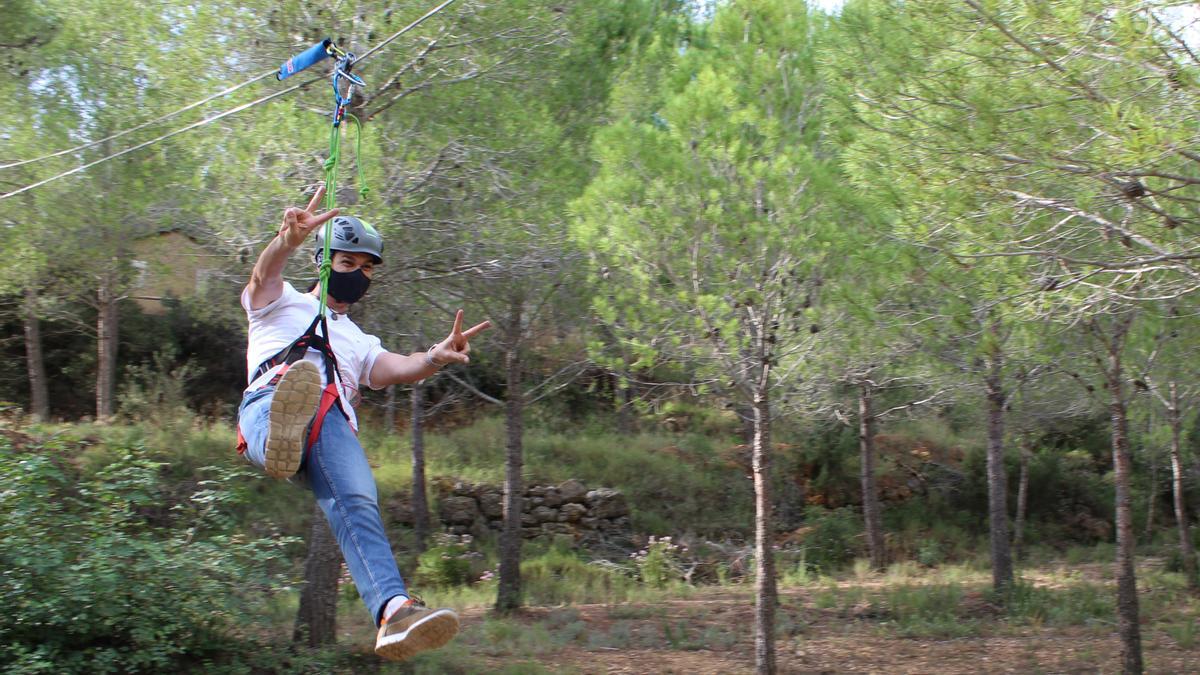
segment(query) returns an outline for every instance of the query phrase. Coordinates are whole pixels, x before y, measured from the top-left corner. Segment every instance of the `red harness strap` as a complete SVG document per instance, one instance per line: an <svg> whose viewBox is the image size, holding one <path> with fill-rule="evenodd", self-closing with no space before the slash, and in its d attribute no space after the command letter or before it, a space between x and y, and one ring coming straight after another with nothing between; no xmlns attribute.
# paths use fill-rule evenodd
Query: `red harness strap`
<svg viewBox="0 0 1200 675"><path fill-rule="evenodd" d="M318 410L312 425L305 447L306 454L319 437L320 431L326 415L338 400L338 392L336 383L330 383L324 388Z"/></svg>
<svg viewBox="0 0 1200 675"><path fill-rule="evenodd" d="M304 450L306 454L318 438L326 415L337 402L338 397L336 384L329 384L324 388L318 410L313 421L306 441ZM243 455L249 446L241 431L239 424L237 430L237 444L236 449L238 453Z"/></svg>
<svg viewBox="0 0 1200 675"><path fill-rule="evenodd" d="M336 382L330 382L324 387L318 409L311 426L304 448L305 456L318 438L326 415L334 406L339 405L339 411L345 416L338 403L339 399L338 387ZM241 431L239 423L237 429L237 443L236 451L243 456L248 447L248 443ZM285 363L279 370L263 387L275 385L290 366L290 363ZM301 463L303 464L306 457L302 457Z"/></svg>

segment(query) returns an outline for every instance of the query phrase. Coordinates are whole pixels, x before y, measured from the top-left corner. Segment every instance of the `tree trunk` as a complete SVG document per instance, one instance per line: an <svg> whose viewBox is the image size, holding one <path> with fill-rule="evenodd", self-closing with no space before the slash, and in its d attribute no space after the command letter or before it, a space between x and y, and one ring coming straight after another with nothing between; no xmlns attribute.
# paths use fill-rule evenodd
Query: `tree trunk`
<svg viewBox="0 0 1200 675"><path fill-rule="evenodd" d="M500 612L508 612L518 608L522 605L520 570L522 536L521 532L523 448L523 417L524 395L522 389L522 365L520 358L523 302L519 296L513 296L506 328L506 423L507 437L503 499L503 525L500 544L499 577L496 609Z"/></svg>
<svg viewBox="0 0 1200 675"><path fill-rule="evenodd" d="M107 422L114 414L114 395L117 364L118 334L118 323L117 298L114 286L115 282L110 271L101 275L98 291L97 346L96 417L98 422Z"/></svg>
<svg viewBox="0 0 1200 675"><path fill-rule="evenodd" d="M1193 589L1200 588L1200 580L1197 576L1195 551L1192 546L1185 504L1184 481L1184 472L1182 464L1182 421L1176 382L1169 382L1169 403L1168 416L1171 432L1172 496L1180 546L1181 559L1184 573L1188 580L1189 587Z"/></svg>
<svg viewBox="0 0 1200 675"><path fill-rule="evenodd" d="M1119 329L1108 342L1108 360L1106 372L1107 386L1110 396L1109 406L1111 427L1115 488L1116 516L1116 562L1118 627L1121 640L1122 671L1127 674L1139 674L1143 672L1143 664L1140 637L1138 598L1136 588L1135 553L1130 484L1131 468L1121 353L1128 324Z"/></svg>
<svg viewBox="0 0 1200 675"><path fill-rule="evenodd" d="M412 385L411 393L410 424L412 451L412 491L411 502L417 553L424 552L431 528L430 517L426 488L424 430L423 424L424 412L424 382L417 382Z"/></svg>
<svg viewBox="0 0 1200 675"><path fill-rule="evenodd" d="M40 331L40 320L36 311L37 299L37 290L31 286L24 289L24 299L23 314L27 368L30 386L30 414L35 422L46 422L49 418L48 385L44 365L44 361Z"/></svg>
<svg viewBox="0 0 1200 675"><path fill-rule="evenodd" d="M1013 537L1013 557L1018 560L1023 559L1023 532L1027 514L1029 471L1032 455L1032 449L1028 440L1024 440L1022 444L1020 458L1020 468L1016 512Z"/></svg>
<svg viewBox="0 0 1200 675"><path fill-rule="evenodd" d="M770 401L764 387L757 392L754 403L754 438L752 446L752 465L755 495L755 567L756 579L755 642L756 672L760 675L776 673L775 640L775 614L777 599L773 546L774 542L771 489L770 414Z"/></svg>
<svg viewBox="0 0 1200 675"><path fill-rule="evenodd" d="M618 435L631 435L633 431L633 404L632 385L628 378L614 375L614 392L617 399L617 419Z"/></svg>
<svg viewBox="0 0 1200 675"><path fill-rule="evenodd" d="M864 520L871 568L877 570L886 569L887 562L881 512L881 508L875 473L875 450L876 420L873 408L873 386L871 382L863 381L859 387L859 422L860 478Z"/></svg>
<svg viewBox="0 0 1200 675"><path fill-rule="evenodd" d="M342 557L335 538L323 512L318 505L314 505L313 520L309 535L305 568L305 581L294 626L293 642L306 644L313 647L336 642L336 625L338 590L338 579L340 575Z"/></svg>
<svg viewBox="0 0 1200 675"><path fill-rule="evenodd" d="M990 550L994 590L1000 592L1010 587L1013 581L1012 560L1008 527L1007 496L1007 481L1005 463L1004 433L1006 393L1003 387L1003 356L998 349L991 354L989 372L985 381L988 412L987 470L988 482Z"/></svg>
<svg viewBox="0 0 1200 675"><path fill-rule="evenodd" d="M1145 449L1151 452L1151 459L1150 478L1147 493L1147 514L1143 536L1143 541L1148 544L1153 542L1153 529L1156 512L1158 469L1159 471L1158 453L1156 448L1151 451L1149 447Z"/></svg>
<svg viewBox="0 0 1200 675"><path fill-rule="evenodd" d="M389 434L395 432L396 414L396 384L390 384L385 389L385 401L383 425L385 432Z"/></svg>

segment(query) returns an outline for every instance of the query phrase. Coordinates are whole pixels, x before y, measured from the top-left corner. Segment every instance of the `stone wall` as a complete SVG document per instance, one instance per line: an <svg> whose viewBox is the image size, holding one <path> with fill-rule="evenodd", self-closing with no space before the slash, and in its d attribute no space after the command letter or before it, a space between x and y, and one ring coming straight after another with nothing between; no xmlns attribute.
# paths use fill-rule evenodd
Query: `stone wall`
<svg viewBox="0 0 1200 675"><path fill-rule="evenodd" d="M525 487L521 519L523 536L527 539L542 537L568 537L580 546L625 543L632 535L629 506L623 494L614 489L601 487L590 489L580 480L571 479L557 485L534 485ZM502 527L503 491L500 486L460 482L449 485L435 485L438 495L436 513L432 514L449 533L481 535L487 530L499 531ZM386 514L394 523L412 524L412 513L408 494L396 494L385 505Z"/></svg>

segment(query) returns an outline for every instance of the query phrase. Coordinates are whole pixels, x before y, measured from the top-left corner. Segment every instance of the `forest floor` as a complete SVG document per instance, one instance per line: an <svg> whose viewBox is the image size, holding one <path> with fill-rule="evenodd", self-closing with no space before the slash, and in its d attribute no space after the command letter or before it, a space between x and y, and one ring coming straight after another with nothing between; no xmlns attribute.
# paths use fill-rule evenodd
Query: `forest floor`
<svg viewBox="0 0 1200 675"><path fill-rule="evenodd" d="M1120 673L1120 643L1116 632L1111 565L1087 563L1022 570L1022 585L1026 592L1006 610L989 601L987 572L924 571L913 567L883 574L860 574L838 579L825 578L781 589L777 628L778 670L790 673ZM449 647L399 667L385 666L384 672L449 673L750 673L754 667L754 596L749 586L698 588L681 597L649 603L593 604L530 608L500 619L483 607L462 607L463 632ZM1142 644L1147 673L1200 673L1200 596L1185 589L1181 576L1161 571L1161 563L1151 560L1139 578ZM370 645L371 628L342 625L343 641Z"/></svg>

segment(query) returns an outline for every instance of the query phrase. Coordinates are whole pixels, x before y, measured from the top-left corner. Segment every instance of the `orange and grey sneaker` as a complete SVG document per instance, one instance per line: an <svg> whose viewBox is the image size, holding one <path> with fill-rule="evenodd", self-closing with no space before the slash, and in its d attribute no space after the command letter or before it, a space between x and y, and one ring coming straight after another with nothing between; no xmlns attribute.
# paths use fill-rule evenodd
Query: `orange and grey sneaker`
<svg viewBox="0 0 1200 675"><path fill-rule="evenodd" d="M274 478L284 479L292 477L299 469L303 454L306 431L317 411L322 392L321 377L318 369L313 363L301 360L288 367L278 381L269 410L269 429L265 447L265 471Z"/></svg>
<svg viewBox="0 0 1200 675"><path fill-rule="evenodd" d="M406 602L382 623L378 633L375 649L376 654L383 658L397 661L409 658L421 652L440 648L451 640L459 631L459 620L456 613L449 609L429 609L418 600L410 600Z"/></svg>

